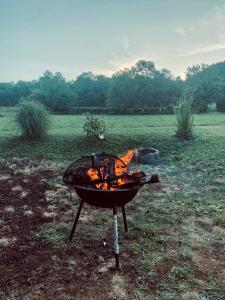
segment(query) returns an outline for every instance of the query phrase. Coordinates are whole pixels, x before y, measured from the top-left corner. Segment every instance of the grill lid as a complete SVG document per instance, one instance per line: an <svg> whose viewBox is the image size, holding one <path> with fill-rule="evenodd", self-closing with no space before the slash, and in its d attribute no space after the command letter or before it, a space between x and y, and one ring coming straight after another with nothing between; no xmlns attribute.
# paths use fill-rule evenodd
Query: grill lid
<svg viewBox="0 0 225 300"><path fill-rule="evenodd" d="M128 166L124 163L122 159L112 154L102 153L100 154L94 154L90 156L83 156L77 160L71 163L66 170L63 176L63 181L68 185L72 185L79 184L77 185L95 184L114 181L127 175ZM92 178L90 176L91 172L96 173L96 176L93 175Z"/></svg>
<svg viewBox="0 0 225 300"><path fill-rule="evenodd" d="M115 155L111 154L104 153L98 154L94 154L90 156L83 156L79 159L72 162L66 170L63 176L64 183L70 186L79 185L101 189L113 189L130 188L136 185L143 185L147 183L152 183L159 182L157 175L152 175L148 176L143 172L137 172L133 173L129 172L128 168L128 164L124 162L123 159L128 163L129 163L133 156L134 152L129 150L128 153L120 158Z"/></svg>

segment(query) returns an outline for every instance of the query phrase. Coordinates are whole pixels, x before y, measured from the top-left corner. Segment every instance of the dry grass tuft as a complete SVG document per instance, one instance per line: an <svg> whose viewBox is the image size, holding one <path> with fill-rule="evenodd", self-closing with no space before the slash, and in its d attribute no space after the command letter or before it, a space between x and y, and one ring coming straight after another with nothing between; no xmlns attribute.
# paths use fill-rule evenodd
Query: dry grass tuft
<svg viewBox="0 0 225 300"><path fill-rule="evenodd" d="M24 215L27 216L32 216L33 215L33 211L29 210L25 210L27 211L24 211Z"/></svg>
<svg viewBox="0 0 225 300"><path fill-rule="evenodd" d="M14 207L12 206L9 206L5 207L4 211L8 213L14 213L15 211Z"/></svg>
<svg viewBox="0 0 225 300"><path fill-rule="evenodd" d="M44 218L55 218L57 215L57 213L53 212L44 212L43 215Z"/></svg>
<svg viewBox="0 0 225 300"><path fill-rule="evenodd" d="M0 239L0 247L6 247L12 244L16 241L16 238L15 237L11 238L3 237L1 238Z"/></svg>

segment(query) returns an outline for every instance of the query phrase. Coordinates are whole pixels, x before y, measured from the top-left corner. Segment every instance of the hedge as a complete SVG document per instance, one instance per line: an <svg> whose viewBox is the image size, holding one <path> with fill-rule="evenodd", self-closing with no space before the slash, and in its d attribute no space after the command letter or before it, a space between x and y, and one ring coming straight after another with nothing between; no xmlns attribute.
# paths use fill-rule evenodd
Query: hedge
<svg viewBox="0 0 225 300"><path fill-rule="evenodd" d="M109 115L143 115L162 114L173 114L174 112L172 107L171 106L166 109L162 109L161 111L157 108L145 108L147 109L141 108L131 108L119 109L115 109L104 107L74 107L71 111L67 112L55 112L55 114L71 114L78 115L86 113L98 114Z"/></svg>

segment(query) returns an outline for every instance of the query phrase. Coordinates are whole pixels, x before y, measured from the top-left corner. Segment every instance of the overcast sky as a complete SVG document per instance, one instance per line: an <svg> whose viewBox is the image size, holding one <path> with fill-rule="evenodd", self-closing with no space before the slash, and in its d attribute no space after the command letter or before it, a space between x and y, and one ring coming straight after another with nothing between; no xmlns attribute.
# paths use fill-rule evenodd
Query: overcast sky
<svg viewBox="0 0 225 300"><path fill-rule="evenodd" d="M82 72L91 70L95 73L110 75L117 70L131 65L140 58L154 61L159 68L167 68L177 75L182 75L188 66L201 63L210 63L225 60L225 0L75 0L0 0L0 81L11 81L36 79L47 69L54 72L59 71L68 79L73 79Z"/></svg>

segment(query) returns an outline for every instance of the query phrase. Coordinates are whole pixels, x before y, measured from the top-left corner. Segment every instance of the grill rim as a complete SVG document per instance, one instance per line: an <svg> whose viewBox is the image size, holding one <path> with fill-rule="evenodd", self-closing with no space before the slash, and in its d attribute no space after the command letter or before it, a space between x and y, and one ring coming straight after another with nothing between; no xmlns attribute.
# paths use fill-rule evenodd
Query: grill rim
<svg viewBox="0 0 225 300"><path fill-rule="evenodd" d="M116 192L114 193L122 192L126 192L134 190L139 190L141 187L141 185L132 186L131 188L127 188L123 189L124 188L111 190L106 189L102 189L87 187L84 185L72 185L70 186L72 189L76 189L76 188L90 191L99 192L107 192L105 193L111 192L109 193Z"/></svg>

